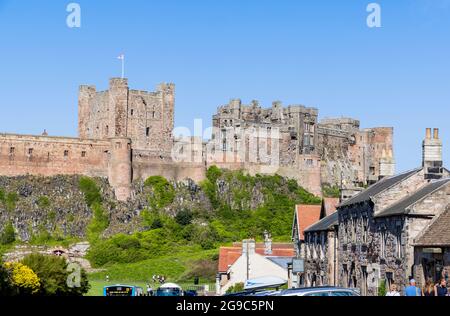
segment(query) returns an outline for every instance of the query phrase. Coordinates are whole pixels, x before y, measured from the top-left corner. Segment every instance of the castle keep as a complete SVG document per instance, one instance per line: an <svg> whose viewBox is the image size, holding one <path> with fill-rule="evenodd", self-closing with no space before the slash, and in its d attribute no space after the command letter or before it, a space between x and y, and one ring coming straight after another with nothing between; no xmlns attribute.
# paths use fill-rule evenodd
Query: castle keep
<svg viewBox="0 0 450 316"><path fill-rule="evenodd" d="M179 181L189 178L195 181L204 179L207 168L212 165L230 169L242 169L252 174L261 173L275 173L295 179L308 190L320 196L322 184L337 185L347 189L375 182L383 177L393 175L395 167L393 155L393 128L360 129L359 121L347 118L318 120L318 110L300 105L282 106L280 102L274 102L271 108L263 110L255 100L249 106L236 99L221 107L213 117L212 139L204 143L200 138L175 138L172 134L174 127L175 86L171 84L160 84L154 92L129 89L127 79L112 78L107 91L97 91L94 86L81 86L79 92L78 138L4 134L0 134L0 175L11 176L30 174L49 176L60 174L78 174L107 178L114 188L117 200L125 200L132 197L131 184L133 180L155 175L160 175L172 180ZM186 152L191 159L179 159L180 155L186 156ZM429 166L431 170L439 166Z"/></svg>

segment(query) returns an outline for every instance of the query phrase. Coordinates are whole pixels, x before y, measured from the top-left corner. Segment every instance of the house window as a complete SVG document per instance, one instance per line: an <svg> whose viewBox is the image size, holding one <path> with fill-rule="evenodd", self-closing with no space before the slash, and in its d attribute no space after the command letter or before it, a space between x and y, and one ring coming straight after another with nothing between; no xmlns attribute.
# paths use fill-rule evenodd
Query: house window
<svg viewBox="0 0 450 316"><path fill-rule="evenodd" d="M393 273L391 272L386 272L386 288L389 289L390 289L391 286L394 282Z"/></svg>
<svg viewBox="0 0 450 316"><path fill-rule="evenodd" d="M387 229L383 229L380 233L380 239L381 237L380 246L380 254L382 258L386 258L386 250L388 234L386 230Z"/></svg>
<svg viewBox="0 0 450 316"><path fill-rule="evenodd" d="M369 219L364 217L361 222L362 222L362 242L363 244L367 244L368 243L369 227Z"/></svg>
<svg viewBox="0 0 450 316"><path fill-rule="evenodd" d="M399 225L397 228L395 239L395 244L396 248L395 255L396 253L396 258L402 258L403 254L402 247L402 227Z"/></svg>
<svg viewBox="0 0 450 316"><path fill-rule="evenodd" d="M326 237L324 232L321 233L320 248L320 258L323 259L325 258L325 249Z"/></svg>

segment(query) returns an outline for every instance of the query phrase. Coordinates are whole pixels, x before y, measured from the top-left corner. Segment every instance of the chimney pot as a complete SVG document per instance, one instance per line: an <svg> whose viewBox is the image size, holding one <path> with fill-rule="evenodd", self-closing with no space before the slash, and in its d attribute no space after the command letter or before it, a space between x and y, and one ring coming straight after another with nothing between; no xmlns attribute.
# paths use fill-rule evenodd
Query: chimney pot
<svg viewBox="0 0 450 316"><path fill-rule="evenodd" d="M426 139L431 139L431 128L427 128L426 131Z"/></svg>
<svg viewBox="0 0 450 316"><path fill-rule="evenodd" d="M434 128L434 138L435 140L439 139L439 129L438 128Z"/></svg>

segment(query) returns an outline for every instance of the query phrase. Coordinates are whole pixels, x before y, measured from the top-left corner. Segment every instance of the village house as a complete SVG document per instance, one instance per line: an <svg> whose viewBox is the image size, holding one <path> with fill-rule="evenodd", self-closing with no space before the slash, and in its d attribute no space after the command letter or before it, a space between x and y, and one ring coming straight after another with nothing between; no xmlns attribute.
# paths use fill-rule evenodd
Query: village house
<svg viewBox="0 0 450 316"><path fill-rule="evenodd" d="M331 231L328 235L328 228L323 227L330 225L330 216L336 216L334 214L339 203L339 198L324 198L321 205L296 205L293 224L292 237L296 251L296 258L304 261L304 272L298 273L294 273L292 283L295 287L304 286L322 285L329 284L329 278L326 274L327 269L321 269L328 264L326 262L333 253L328 254L335 246L329 247L328 243L335 238ZM323 264L318 263L319 259Z"/></svg>
<svg viewBox="0 0 450 316"><path fill-rule="evenodd" d="M216 292L219 296L225 294L229 288L239 283L244 283L248 280L263 277L276 277L288 281L288 266L294 256L294 248L292 244L288 243L272 243L270 236L266 234L265 243L258 243L253 239L249 239L245 240L241 243L234 243L232 247L221 247L219 254L219 264L216 282Z"/></svg>
<svg viewBox="0 0 450 316"><path fill-rule="evenodd" d="M439 138L439 130L435 129L432 137L431 129L427 129L423 147L423 162L421 167L392 177L386 177L359 194L340 204L338 208L338 285L360 289L362 295L376 296L383 281L387 288L393 283L397 284L402 293L410 278L415 278L421 287L428 277L435 282L442 276L446 277L450 268L450 241L448 231L450 227L450 172L443 167L442 150L442 142Z"/></svg>

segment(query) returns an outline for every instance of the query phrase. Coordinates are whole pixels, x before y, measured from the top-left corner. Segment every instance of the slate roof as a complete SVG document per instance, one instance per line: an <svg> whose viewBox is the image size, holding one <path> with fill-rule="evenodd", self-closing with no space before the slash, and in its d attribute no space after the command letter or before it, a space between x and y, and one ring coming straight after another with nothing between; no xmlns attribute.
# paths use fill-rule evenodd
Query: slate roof
<svg viewBox="0 0 450 316"><path fill-rule="evenodd" d="M332 228L333 226L338 225L339 218L337 212L334 213L324 218L317 223L309 227L304 231L305 233L310 232L326 231Z"/></svg>
<svg viewBox="0 0 450 316"><path fill-rule="evenodd" d="M293 257L265 257L269 260L281 267L287 270L289 262L290 263L292 263Z"/></svg>
<svg viewBox="0 0 450 316"><path fill-rule="evenodd" d="M314 224L320 220L321 211L322 209L322 205L296 205L296 210L295 214L296 220L296 224L298 228L299 239L304 241L304 230L308 227Z"/></svg>
<svg viewBox="0 0 450 316"><path fill-rule="evenodd" d="M371 186L367 189L346 201L340 204L339 207L347 206L358 203L370 200L373 197L385 190L401 182L411 176L422 170L422 168L418 168L392 177L384 178Z"/></svg>
<svg viewBox="0 0 450 316"><path fill-rule="evenodd" d="M450 178L447 179L436 181L426 185L422 188L407 196L391 206L385 209L380 211L375 217L384 217L404 214L408 213L407 207L408 208L424 198L437 190L450 183Z"/></svg>
<svg viewBox="0 0 450 316"><path fill-rule="evenodd" d="M432 222L423 235L419 237L418 241L414 244L417 246L441 246L450 247L450 236L449 232L450 228L450 208L447 208L439 217Z"/></svg>

